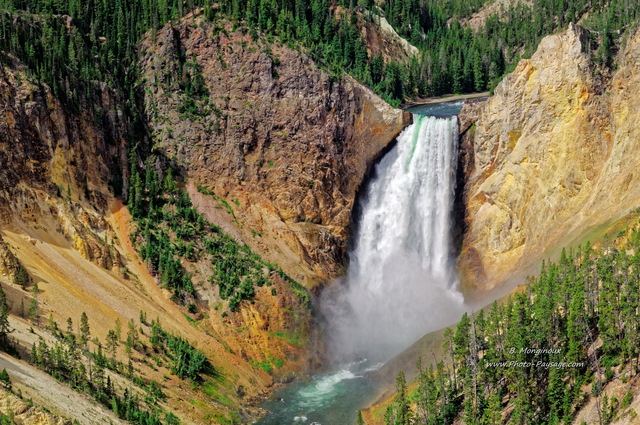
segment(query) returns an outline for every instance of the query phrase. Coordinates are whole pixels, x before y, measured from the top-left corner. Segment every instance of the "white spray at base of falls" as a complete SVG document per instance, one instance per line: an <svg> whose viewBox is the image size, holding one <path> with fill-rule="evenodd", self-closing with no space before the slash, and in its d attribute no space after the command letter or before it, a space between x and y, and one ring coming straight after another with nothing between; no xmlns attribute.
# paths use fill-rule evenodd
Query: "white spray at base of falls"
<svg viewBox="0 0 640 425"><path fill-rule="evenodd" d="M397 144L377 165L361 202L361 212L346 278L325 290L320 305L328 323L329 347L336 356L343 359L358 357L385 359L403 350L426 333L456 322L464 310L462 295L458 291L451 231L456 178L458 126L456 117L440 118L415 115L414 122L398 138Z"/></svg>

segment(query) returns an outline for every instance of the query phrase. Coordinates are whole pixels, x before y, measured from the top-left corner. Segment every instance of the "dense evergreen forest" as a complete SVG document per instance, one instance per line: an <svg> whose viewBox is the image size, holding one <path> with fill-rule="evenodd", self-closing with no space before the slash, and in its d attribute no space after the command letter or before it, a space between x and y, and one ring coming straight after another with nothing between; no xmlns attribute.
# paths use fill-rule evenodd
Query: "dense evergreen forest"
<svg viewBox="0 0 640 425"><path fill-rule="evenodd" d="M136 45L144 33L156 30L170 20L178 19L196 8L203 8L207 19L214 20L227 18L255 34L259 32L306 51L322 66L338 76L347 71L395 104L406 98L487 90L521 58L531 54L542 37L580 20L594 31L594 49L601 45L599 57L603 65L610 65L612 49L622 32L635 24L640 13L640 4L633 0L541 0L529 5L520 3L504 12L503 16L493 15L475 34L463 22L487 2L482 0L387 0L381 3L370 0L249 0L114 0L0 0L0 50L14 54L71 107L79 111L81 99L89 100L97 82L107 82L129 100L128 115L136 116L135 90L138 84ZM385 62L378 56L369 57L366 46L357 27L358 14L376 24L382 15L421 52L407 63Z"/></svg>
<svg viewBox="0 0 640 425"><path fill-rule="evenodd" d="M603 68L611 65L616 44L626 30L635 28L640 17L640 3L633 0L543 0L531 2L511 2L517 5L505 10L502 16L495 14L489 17L476 34L462 23L483 5L489 3L482 0L461 1L413 0L396 1L384 1L384 14L397 31L420 49L420 57L414 59L402 71L403 91L389 94L393 97L410 96L422 96L479 91L493 88L506 72L510 72L521 58L530 57L543 36L559 31L570 23L580 23L592 31L592 49L598 49L597 58Z"/></svg>
<svg viewBox="0 0 640 425"><path fill-rule="evenodd" d="M636 377L640 370L640 231L630 232L629 242L596 250L588 243L576 250L563 251L558 262L544 265L538 278L532 279L526 287L503 303L495 303L487 310L471 316L465 314L455 329L449 328L445 335L444 354L447 360L427 369L419 364L416 391L408 391L404 374L397 376L397 394L385 417L387 425L430 424L452 424L457 417L462 417L467 425L512 424L550 424L571 423L578 410L591 397L595 397L602 424L608 424L634 400L631 390L622 398L608 397L603 391L604 386L615 377L625 382Z"/></svg>

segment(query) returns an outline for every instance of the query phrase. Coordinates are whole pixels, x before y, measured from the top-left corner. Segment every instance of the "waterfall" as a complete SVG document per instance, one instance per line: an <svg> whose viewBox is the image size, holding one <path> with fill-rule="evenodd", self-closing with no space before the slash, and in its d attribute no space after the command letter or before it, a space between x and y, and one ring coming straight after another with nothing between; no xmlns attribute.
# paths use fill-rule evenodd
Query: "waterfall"
<svg viewBox="0 0 640 425"><path fill-rule="evenodd" d="M321 307L328 322L329 344L333 353L344 359L356 357L386 359L406 348L424 334L450 324L458 320L463 311L463 299L458 291L451 237L453 203L455 194L458 130L457 117L440 118L414 115L414 123L398 137L397 144L377 165L361 199L361 214L357 219L357 229L346 276L323 293Z"/></svg>

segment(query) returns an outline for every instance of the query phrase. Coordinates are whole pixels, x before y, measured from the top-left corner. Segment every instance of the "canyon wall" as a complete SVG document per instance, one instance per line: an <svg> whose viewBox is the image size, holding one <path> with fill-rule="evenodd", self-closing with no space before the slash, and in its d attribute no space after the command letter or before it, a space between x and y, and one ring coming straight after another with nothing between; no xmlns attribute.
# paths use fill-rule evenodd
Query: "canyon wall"
<svg viewBox="0 0 640 425"><path fill-rule="evenodd" d="M279 264L296 279L306 282L325 281L342 273L345 260L352 212L357 191L368 169L392 140L410 121L410 115L392 108L370 90L348 77L333 77L302 53L286 46L227 27L217 27L197 15L176 25L166 25L156 36L145 39L142 66L146 82L145 101L157 150L180 165L188 177L192 196L198 199L200 210L216 216L235 237L249 244L262 255ZM185 78L201 80L200 97L185 91ZM210 196L197 195L197 186ZM195 106L190 110L184 106L193 102ZM215 215L216 208L227 212Z"/></svg>
<svg viewBox="0 0 640 425"><path fill-rule="evenodd" d="M185 338L203 351L225 384L208 382L207 393L169 376L168 365L152 365L143 351L129 356L142 375L162 383L169 410L177 412L183 423L203 423L207 417L226 418L238 415L248 422L260 415L256 405L275 385L314 365L322 348L314 345L316 332L303 288L295 287L279 273L271 273L268 285L255 288L256 295L229 312L210 280L212 267L205 259L181 259L181 265L191 277L198 293L191 308L173 302L170 291L159 285L160 278L139 255L130 238L138 226L117 196L126 194L130 148L135 144L146 145L145 140L132 140L132 124L124 111L125 98L105 84L96 83L95 96L74 106L60 102L59 97L10 54L0 53L0 280L12 313L12 338L29 348L38 334L47 337L51 323L80 322L80 314L86 311L93 336L103 340L112 327L131 322L145 335L151 320L161 320L164 328ZM210 221L297 280L309 284L324 282L343 272L352 213L357 191L371 166L412 117L388 104L352 78L332 76L303 54L274 40L212 25L196 14L147 36L142 46L141 64L146 115L142 119L150 133L152 157L177 167L194 205ZM31 397L42 392L28 386L18 375L12 374L15 383ZM43 400L44 406L55 411L55 401ZM126 361L122 343L115 356Z"/></svg>
<svg viewBox="0 0 640 425"><path fill-rule="evenodd" d="M306 369L316 356L306 345L311 336L311 310L286 280L273 274L269 287L257 288L253 302L244 304L234 312L218 311L219 297L210 283L198 287L199 310L195 313L186 306L174 302L169 291L160 286L160 279L139 256L129 237L137 225L114 192L123 190L128 168L126 135L131 128L122 111L123 100L104 84L89 107L83 103L76 113L72 106L60 101L48 86L36 82L32 73L7 54L0 66L0 283L6 295L11 313L11 340L29 348L38 337L51 338L52 323L62 324L69 319L78 326L82 312L87 314L92 336L102 340L114 326L131 323L144 335L151 320L160 320L165 329L186 339L204 352L220 377L233 377L233 383L216 389L218 395L205 394L197 386L188 390L194 403L180 403L185 391L182 379L167 380L170 365L154 366L147 362L151 355L145 351L124 353L124 341L119 341L115 356L123 362L130 358L138 371L147 378L161 382L168 399L168 407L179 415L184 423L203 423L205 416L239 414L244 418L255 418L259 411L254 405L278 381ZM26 378L38 373L25 363L22 373L10 373L14 383L30 397L41 397L42 390ZM212 267L205 261L184 261L181 265L199 281L207 282ZM45 407L56 413L57 388L41 401ZM147 324L142 323L142 313L150 318ZM223 397L227 400L225 406L216 401ZM96 350L96 343L89 343L89 349Z"/></svg>
<svg viewBox="0 0 640 425"><path fill-rule="evenodd" d="M588 32L572 24L566 32L544 38L532 58L521 62L496 88L494 96L484 103L465 106L460 116L462 137L461 148L465 177L464 195L466 232L462 244L459 262L466 288L490 289L511 276L530 272L532 266L565 245L581 241L600 228L610 224L640 206L640 176L638 165L640 99L636 94L640 89L640 34L631 35L618 55L618 69L609 76L592 61Z"/></svg>

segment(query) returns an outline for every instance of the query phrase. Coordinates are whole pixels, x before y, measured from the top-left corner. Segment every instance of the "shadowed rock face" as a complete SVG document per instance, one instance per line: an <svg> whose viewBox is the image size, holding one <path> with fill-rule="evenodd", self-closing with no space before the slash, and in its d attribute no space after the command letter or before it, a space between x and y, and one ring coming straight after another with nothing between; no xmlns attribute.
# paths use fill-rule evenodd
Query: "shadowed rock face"
<svg viewBox="0 0 640 425"><path fill-rule="evenodd" d="M506 77L496 89L494 96L484 104L466 106L460 116L463 134L461 147L466 176L464 191L466 229L459 262L467 285L487 290L518 272L525 271L554 250L585 237L593 229L623 216L640 204L640 177L637 154L640 142L639 112L640 100L637 95L640 89L640 35L632 36L619 56L619 68L609 80L600 77L589 55L587 31L572 25L566 32L544 38L532 59L521 61L513 73Z"/></svg>
<svg viewBox="0 0 640 425"><path fill-rule="evenodd" d="M350 78L336 80L320 69L305 55L294 50L237 32L215 29L208 23L196 17L178 26L167 26L158 32L155 42L150 38L143 43L146 51L141 60L146 82L145 100L158 150L181 165L193 185L201 185L214 192L208 207L221 207L221 200L227 202L223 207L233 213L235 236L246 241L265 257L279 263L295 278L309 282L330 278L342 272L355 196L367 170L388 144L410 121L410 115L390 107L372 92ZM186 74L198 68L206 94L197 99L201 113L188 115L183 106L188 97L183 88Z"/></svg>

